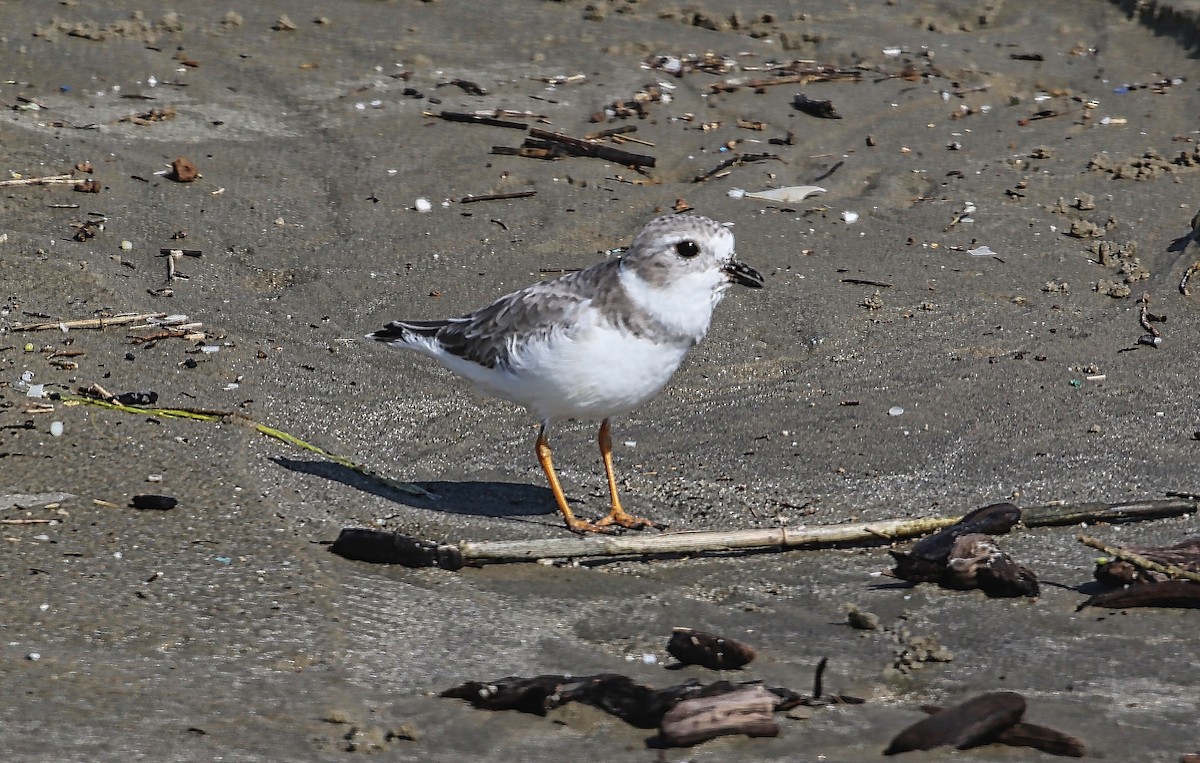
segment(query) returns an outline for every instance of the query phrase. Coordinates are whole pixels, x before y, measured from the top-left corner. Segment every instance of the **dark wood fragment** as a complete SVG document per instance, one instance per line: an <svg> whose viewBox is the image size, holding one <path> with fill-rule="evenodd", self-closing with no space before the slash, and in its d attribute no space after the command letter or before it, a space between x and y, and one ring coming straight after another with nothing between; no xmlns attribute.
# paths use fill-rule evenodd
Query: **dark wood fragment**
<svg viewBox="0 0 1200 763"><path fill-rule="evenodd" d="M815 117L833 119L842 119L841 115L837 113L835 108L830 100L820 100L812 99L801 93L797 93L793 98L793 106L797 109L805 113Z"/></svg>
<svg viewBox="0 0 1200 763"><path fill-rule="evenodd" d="M1079 610L1089 606L1115 609L1141 607L1200 608L1200 583L1184 580L1163 580L1141 584L1093 596L1079 606Z"/></svg>
<svg viewBox="0 0 1200 763"><path fill-rule="evenodd" d="M914 750L927 750L942 746L951 746L962 749L992 742L998 733L1018 723L1025 710L1025 699L1018 694L1013 692L994 692L978 696L919 721L899 733L891 742L883 754L891 755Z"/></svg>
<svg viewBox="0 0 1200 763"><path fill-rule="evenodd" d="M529 127L526 123L469 113L441 111L436 116L441 119L449 121L479 124L515 129L525 130Z"/></svg>
<svg viewBox="0 0 1200 763"><path fill-rule="evenodd" d="M141 510L169 510L175 508L179 502L175 497L150 494L141 494L131 497L131 507Z"/></svg>
<svg viewBox="0 0 1200 763"><path fill-rule="evenodd" d="M777 696L759 685L710 697L685 700L674 706L663 718L660 731L663 743L672 746L690 746L719 736L742 734L753 737L772 737L779 734L779 726L773 716Z"/></svg>
<svg viewBox="0 0 1200 763"><path fill-rule="evenodd" d="M477 708L492 710L515 710L544 716L554 705L549 698L558 692L563 684L574 679L560 675L545 675L529 678L507 677L491 682L470 681L442 692L439 696L464 699Z"/></svg>
<svg viewBox="0 0 1200 763"><path fill-rule="evenodd" d="M1029 569L1018 563L1000 549L989 535L975 533L958 537L951 552L939 583L944 587L959 590L982 589L988 596L1001 597L1036 596L1039 591L1036 575Z"/></svg>
<svg viewBox="0 0 1200 763"><path fill-rule="evenodd" d="M1051 728L1023 721L1019 721L1012 726L998 733L992 742L1012 746L1030 747L1055 755L1070 757L1082 757L1086 755L1087 745L1083 740ZM944 708L937 706L922 706L921 710L931 715L942 712Z"/></svg>
<svg viewBox="0 0 1200 763"><path fill-rule="evenodd" d="M669 654L683 664L695 664L715 670L730 670L740 668L752 661L756 654L755 650L746 644L710 633L686 628L675 628L666 648Z"/></svg>
<svg viewBox="0 0 1200 763"><path fill-rule="evenodd" d="M465 564L461 553L455 546L445 546L398 533L351 527L343 529L330 548L331 552L348 559L374 563L399 564L408 567L437 567L449 570L458 570Z"/></svg>
<svg viewBox="0 0 1200 763"><path fill-rule="evenodd" d="M651 156L625 151L606 144L598 143L537 128L530 127L529 131L531 138L540 139L562 147L569 153L574 155L598 158L633 167L655 167L656 159Z"/></svg>

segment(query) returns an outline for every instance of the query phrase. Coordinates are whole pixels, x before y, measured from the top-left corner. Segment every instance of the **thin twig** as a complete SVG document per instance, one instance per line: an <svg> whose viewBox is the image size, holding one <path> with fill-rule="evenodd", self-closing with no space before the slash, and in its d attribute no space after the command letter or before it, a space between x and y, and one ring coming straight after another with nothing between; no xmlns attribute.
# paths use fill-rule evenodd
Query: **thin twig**
<svg viewBox="0 0 1200 763"><path fill-rule="evenodd" d="M378 474L342 456L332 453L281 430L257 422L243 414L228 411L194 408L160 408L144 406L127 406L113 400L74 395L63 395L61 399L68 406L86 404L143 416L148 415L164 418L188 419L209 422L231 420L242 420L261 434L274 439L317 454L387 486L413 495L429 497L431 493L418 485L398 481ZM91 390L98 390L94 384Z"/></svg>
<svg viewBox="0 0 1200 763"><path fill-rule="evenodd" d="M481 195L469 195L461 198L458 202L464 204L468 203L526 198L536 195L536 190L526 190L526 191Z"/></svg>

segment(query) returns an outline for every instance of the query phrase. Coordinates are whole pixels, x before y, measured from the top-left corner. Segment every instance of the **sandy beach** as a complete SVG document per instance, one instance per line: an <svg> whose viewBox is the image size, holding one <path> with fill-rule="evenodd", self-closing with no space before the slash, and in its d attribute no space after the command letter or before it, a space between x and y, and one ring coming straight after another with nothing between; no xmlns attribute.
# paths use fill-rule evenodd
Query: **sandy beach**
<svg viewBox="0 0 1200 763"><path fill-rule="evenodd" d="M376 528L443 543L568 536L532 451L537 422L510 403L481 397L434 362L362 339L389 320L457 316L532 282L603 260L655 216L686 208L732 225L739 258L765 275L765 289L729 291L707 336L658 398L613 423L617 472L628 509L684 531L796 527L963 513L988 503L1123 502L1200 494L1200 424L1196 409L1200 284L1180 286L1200 251L1188 238L1200 201L1200 3L986 2L761 3L731 12L727 3L377 1L210 4L75 1L0 3L0 506L4 608L0 670L0 758L17 761L343 760L357 752L379 760L871 761L929 704L950 705L986 691L1019 691L1029 718L1085 740L1093 758L1167 762L1200 751L1195 609L1076 609L1092 593L1095 552L1075 540L1082 530L1113 544L1171 545L1200 532L1196 514L1123 524L1015 529L998 543L1042 582L1038 598L999 599L889 579L887 542L826 550L423 569L349 561L328 551L342 527ZM780 712L777 738L724 737L687 749L655 749L653 734L593 708L572 704L544 716L480 710L437 694L465 681L545 674L621 673L654 687L722 677L808 691L824 656L826 689L864 698L863 704ZM593 421L559 424L554 457L575 512L590 518L608 510ZM749 642L759 657L742 671L667 670L666 638L681 625ZM529 128L580 138L613 130L604 146L654 159L640 169L606 158L547 154ZM65 400L96 384L114 394L155 392L154 407L212 413L172 418ZM970 751L909 752L902 760L1049 760L1049 754L991 744ZM793 203L749 198L736 192L812 185L826 190ZM392 485L262 432L269 427L392 480ZM849 604L877 615L881 628L862 632L846 624ZM177 498L168 510L133 508L140 493ZM159 315L101 328L62 322ZM796 96L829 103L821 117L796 107ZM486 115L489 121L450 121L443 113Z"/></svg>

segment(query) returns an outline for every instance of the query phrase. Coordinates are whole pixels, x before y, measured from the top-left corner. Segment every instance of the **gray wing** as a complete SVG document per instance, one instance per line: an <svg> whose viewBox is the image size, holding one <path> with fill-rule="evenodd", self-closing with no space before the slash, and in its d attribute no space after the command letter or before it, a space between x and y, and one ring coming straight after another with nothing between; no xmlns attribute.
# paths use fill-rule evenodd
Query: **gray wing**
<svg viewBox="0 0 1200 763"><path fill-rule="evenodd" d="M579 323L584 309L594 300L603 301L616 285L619 260L613 259L562 277L537 283L505 296L488 306L462 317L430 321L395 321L370 336L383 341L402 337L404 333L435 339L447 352L490 368L509 365L512 353L531 341L545 338L556 332L569 332Z"/></svg>

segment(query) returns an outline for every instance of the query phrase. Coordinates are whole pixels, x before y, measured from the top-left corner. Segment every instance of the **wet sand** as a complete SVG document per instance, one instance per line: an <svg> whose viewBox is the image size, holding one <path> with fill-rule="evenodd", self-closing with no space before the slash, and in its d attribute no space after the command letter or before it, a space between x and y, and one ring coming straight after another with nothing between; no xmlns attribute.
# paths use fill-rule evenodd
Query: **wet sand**
<svg viewBox="0 0 1200 763"><path fill-rule="evenodd" d="M667 760L872 760L925 704L950 704L984 691L1015 690L1029 699L1028 717L1085 739L1098 758L1170 762L1198 749L1194 611L1082 610L1096 553L1074 541L1079 528L1019 530L999 542L1041 577L1042 596L1031 602L894 584L885 547L600 564L491 566L454 573L350 563L322 546L346 526L378 527L441 541L559 537L565 533L531 450L537 429L512 405L471 395L465 384L426 360L360 341L386 320L461 314L555 270L591 264L678 201L735 227L739 257L768 277L765 290L729 292L707 337L659 398L614 425L618 471L628 508L682 529L794 526L962 512L990 502L1129 501L1198 490L1195 391L1200 313L1177 286L1200 247L1179 248L1200 201L1196 46L1194 3L1145 6L1141 22L1113 3L878 3L807 10L769 1L729 17L722 4L379 2L265 4L231 13L224 9L80 1L68 4L3 3L3 180L60 174L87 160L103 190L95 196L64 186L0 186L0 497L23 493L0 517L51 521L3 526L0 751L9 760L345 760L347 748L386 760L655 760L648 733L592 709L570 706L547 717L478 711L436 693L466 680L546 673L622 672L655 686L716 677L700 668L667 671L664 645L673 625L712 630L754 644L760 657L736 676L808 691L817 660L829 657L828 689L866 697L866 704L783 718L778 739L728 738L664 755ZM573 135L632 124L657 164L644 175L597 158L542 160L490 153L522 142L521 131L438 120L426 111L531 110L538 126ZM238 412L436 495L416 497L258 433L238 416L218 423L149 417L43 399L54 411L36 412L20 383L24 372L53 392L99 383L114 393L155 390L159 405ZM585 517L607 508L592 422L563 423L554 453L570 499ZM22 322L92 318L102 311L186 314L207 336L135 344L152 329L13 331ZM1200 530L1195 516L1088 529L1111 543L1172 544ZM773 76L764 66L800 59L861 72L860 80L711 89ZM592 123L589 117L651 85L671 98L646 104L646 116ZM813 184L829 191L791 206L731 197L727 192ZM708 52L721 70L672 76L643 63ZM953 659L896 670L914 637L932 636ZM1141 294L1167 319L1158 348L1139 343ZM817 119L791 107L796 92L831 101L842 119ZM855 632L844 623L847 603L877 613L887 630ZM991 746L953 756L964 761L1031 759L1041 754ZM776 155L696 183L734 152ZM168 512L126 506L140 492L179 498ZM161 248L197 249L170 283ZM162 175L182 155L202 174L187 184ZM532 198L462 204L463 196L527 191ZM104 220L79 242L74 224Z"/></svg>

